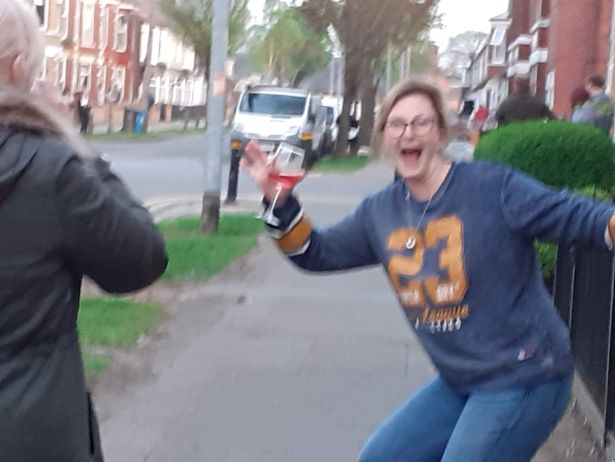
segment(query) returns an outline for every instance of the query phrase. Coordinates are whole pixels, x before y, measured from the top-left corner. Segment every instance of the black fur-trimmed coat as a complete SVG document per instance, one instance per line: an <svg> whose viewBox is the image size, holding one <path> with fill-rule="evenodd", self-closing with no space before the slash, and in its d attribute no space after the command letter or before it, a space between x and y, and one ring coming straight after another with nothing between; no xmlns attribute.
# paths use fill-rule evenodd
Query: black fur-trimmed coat
<svg viewBox="0 0 615 462"><path fill-rule="evenodd" d="M76 462L101 460L96 422L86 389L76 327L82 277L86 275L108 292L119 293L131 292L149 285L162 274L166 266L164 243L148 212L138 204L104 162L95 156L72 130L67 128L61 116L26 94L0 89L0 462Z"/></svg>

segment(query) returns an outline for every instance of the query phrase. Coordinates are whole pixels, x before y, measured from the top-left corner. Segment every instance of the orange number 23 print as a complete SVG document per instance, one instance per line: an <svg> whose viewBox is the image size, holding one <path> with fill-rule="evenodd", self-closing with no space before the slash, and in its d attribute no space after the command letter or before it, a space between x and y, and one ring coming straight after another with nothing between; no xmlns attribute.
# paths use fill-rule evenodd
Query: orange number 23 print
<svg viewBox="0 0 615 462"><path fill-rule="evenodd" d="M408 240L412 235L417 241L411 255L394 255L389 261L387 268L391 281L403 304L408 308L425 306L425 295L436 305L449 305L461 303L467 289L467 280L463 260L463 229L462 224L456 216L447 216L433 221L428 224L423 235L412 227L395 230L390 236L387 243L387 249L394 251L405 251ZM414 277L423 269L425 250L437 247L440 240L445 242L444 248L440 251L439 258L440 269L448 274L448 279L442 279L438 277L427 277L422 280ZM402 278L409 280L403 283Z"/></svg>

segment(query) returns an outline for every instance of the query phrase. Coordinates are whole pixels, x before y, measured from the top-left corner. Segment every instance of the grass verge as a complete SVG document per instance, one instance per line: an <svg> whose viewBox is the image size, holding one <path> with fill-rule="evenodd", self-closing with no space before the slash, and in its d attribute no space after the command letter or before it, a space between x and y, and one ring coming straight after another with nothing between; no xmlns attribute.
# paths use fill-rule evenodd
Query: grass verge
<svg viewBox="0 0 615 462"><path fill-rule="evenodd" d="M198 218L188 218L162 222L160 227L165 236L169 261L169 265L164 276L168 280L193 280L206 278L224 269L231 261L248 252L256 245L256 238L263 230L262 222L252 216L242 215L221 216L219 234L205 236L200 233L200 222ZM135 302L128 299L102 298L85 298L81 302L78 318L78 328L86 374L92 375L102 371L107 367L111 359L107 354L99 352L106 347L129 347L134 346L142 334L150 332L162 319L163 307L157 304Z"/></svg>
<svg viewBox="0 0 615 462"><path fill-rule="evenodd" d="M204 235L200 233L200 222L198 218L188 218L162 222L160 228L165 236L167 251L169 258L169 264L163 278L169 280L194 280L206 278L223 270L230 262L252 250L256 243L257 235L263 231L262 222L252 216L242 215L221 216L219 232L215 235Z"/></svg>
<svg viewBox="0 0 615 462"><path fill-rule="evenodd" d="M107 355L89 352L82 346L82 354L86 376L91 376L103 371L107 368L111 360L111 358Z"/></svg>
<svg viewBox="0 0 615 462"><path fill-rule="evenodd" d="M87 136L88 140L100 142L113 141L161 141L166 139L170 139L188 135L200 134L204 133L204 128L187 128L186 130L180 129L172 129L156 131L150 131L146 133L138 134L131 132L115 132L108 134L96 134Z"/></svg>
<svg viewBox="0 0 615 462"><path fill-rule="evenodd" d="M161 305L149 303L139 303L126 299L100 298L85 298L81 302L77 323L86 372L89 375L99 372L106 368L110 360L109 356L96 352L97 347L129 347L135 345L141 335L148 332L161 321L163 310Z"/></svg>
<svg viewBox="0 0 615 462"><path fill-rule="evenodd" d="M314 171L325 172L353 172L362 169L370 160L370 158L366 156L356 156L334 157L327 156L319 160L314 167Z"/></svg>

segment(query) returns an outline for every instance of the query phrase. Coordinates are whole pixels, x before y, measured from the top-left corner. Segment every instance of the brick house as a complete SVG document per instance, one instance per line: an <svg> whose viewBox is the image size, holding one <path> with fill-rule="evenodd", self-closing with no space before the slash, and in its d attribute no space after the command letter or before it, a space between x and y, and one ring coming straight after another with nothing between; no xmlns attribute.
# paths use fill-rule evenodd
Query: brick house
<svg viewBox="0 0 615 462"><path fill-rule="evenodd" d="M134 13L135 7L128 3L112 0L26 0L33 5L41 23L46 45L43 77L55 83L64 91L70 94L83 89L85 98L93 105L102 104L106 95L114 85L119 89L121 103L133 100L135 83L137 79L138 63L138 56L140 41L134 38L138 36L142 23Z"/></svg>
<svg viewBox="0 0 615 462"><path fill-rule="evenodd" d="M491 28L489 34L472 58L466 73L465 80L466 93L465 100L473 102L473 107L483 106L492 111L496 109L500 103L507 95L508 89L506 61L508 29L511 21L507 13L495 17L490 20Z"/></svg>
<svg viewBox="0 0 615 462"><path fill-rule="evenodd" d="M131 104L141 96L140 82L143 69L149 26L146 19L153 4L151 0L23 0L32 5L39 18L46 43L43 77L54 83L67 94L71 95L78 91L84 91L84 98L94 109L94 118L99 122L109 116L103 106L111 104L117 113L110 116L115 120L121 120L122 106ZM164 64L166 68L155 73L154 86L150 88L157 100L171 104L194 105L203 103L203 77L195 71L194 53L190 47L184 46L167 27L156 25L154 32L154 42L151 65ZM161 19L157 17L155 23L160 25ZM169 90L165 93L164 88L165 82Z"/></svg>
<svg viewBox="0 0 615 462"><path fill-rule="evenodd" d="M585 0L581 1L559 0L510 0L508 13L511 19L508 30L509 42L507 60L507 76L523 75L529 77L532 93L542 96L557 116L566 117L570 115L570 94L575 87L583 84L588 75L597 74L607 77L607 69L613 58L611 48L611 31L613 23L613 0Z"/></svg>

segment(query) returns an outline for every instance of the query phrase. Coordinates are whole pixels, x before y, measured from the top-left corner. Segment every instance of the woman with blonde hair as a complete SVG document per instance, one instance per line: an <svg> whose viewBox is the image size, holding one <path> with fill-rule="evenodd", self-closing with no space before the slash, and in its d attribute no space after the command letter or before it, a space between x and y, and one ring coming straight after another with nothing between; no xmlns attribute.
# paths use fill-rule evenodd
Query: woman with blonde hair
<svg viewBox="0 0 615 462"><path fill-rule="evenodd" d="M309 271L336 271L382 264L411 327L435 365L438 374L377 428L358 458L362 462L446 462L473 461L529 462L564 413L571 394L573 361L568 331L543 283L533 241L537 238L566 245L572 243L600 248L612 248L615 222L613 205L593 201L546 187L531 177L507 167L486 162L454 162L442 155L448 126L440 93L430 85L409 80L393 88L382 104L375 129L381 149L394 161L400 180L362 201L353 213L327 229L314 229L297 198L287 189L273 212L276 218L267 225L279 248L298 266ZM255 143L247 144L245 166L269 202L276 191L277 172Z"/></svg>
<svg viewBox="0 0 615 462"><path fill-rule="evenodd" d="M161 275L167 265L163 241L147 211L138 204L104 162L93 153L71 127L58 93L48 84L35 81L41 70L44 48L37 18L32 9L19 0L1 0L0 5L0 237L0 404L0 462L81 462L102 460L96 417L87 392L76 327L82 277L87 276L108 292L119 293L131 292L147 286Z"/></svg>

